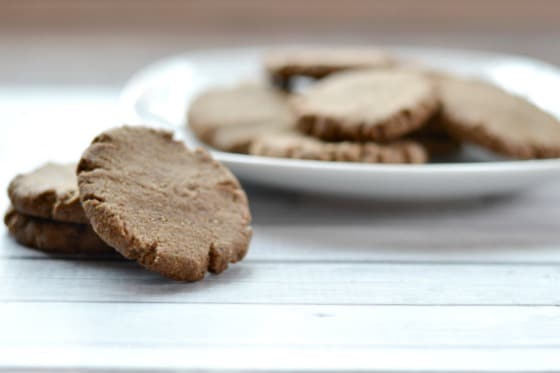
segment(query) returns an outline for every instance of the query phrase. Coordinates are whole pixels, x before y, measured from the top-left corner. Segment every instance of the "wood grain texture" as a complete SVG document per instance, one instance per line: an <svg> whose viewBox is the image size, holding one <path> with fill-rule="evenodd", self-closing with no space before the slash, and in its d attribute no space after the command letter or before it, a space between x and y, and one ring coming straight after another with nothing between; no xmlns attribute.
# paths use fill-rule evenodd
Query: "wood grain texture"
<svg viewBox="0 0 560 373"><path fill-rule="evenodd" d="M560 315L557 307L452 307L429 307L315 306L154 304L150 305L118 304L3 303L0 309L0 324L3 332L0 336L0 365L9 371L15 368L36 371L43 367L102 371L144 371L151 368L160 371L309 371L428 371L437 367L438 371L532 371L550 371L558 368Z"/></svg>
<svg viewBox="0 0 560 373"><path fill-rule="evenodd" d="M225 346L234 344L247 347L263 346L340 347L442 347L453 348L470 346L479 348L546 347L560 348L560 336L556 332L560 326L560 311L555 307L528 308L524 307L455 307L451 313L447 307L388 306L384 307L364 306L357 307L306 305L231 305L155 304L139 305L120 303L111 305L86 303L67 304L52 302L37 304L8 302L3 304L0 314L4 333L0 336L0 347L14 347L33 339L50 342L52 346L73 346L84 344L111 346L147 347L147 345L171 347L192 346ZM41 307L43 312L38 316L33 307ZM38 328L44 332L43 336L36 335ZM493 317L496 313L503 314L501 318ZM525 332L519 334L521 323Z"/></svg>
<svg viewBox="0 0 560 373"><path fill-rule="evenodd" d="M189 285L169 281L130 262L116 261L13 260L0 260L0 300L7 301L95 302L180 303L255 304L437 305L555 305L560 303L560 296L557 290L560 283L560 272L557 265L455 264L403 262L391 263L359 261L335 263L315 262L301 263L296 261L246 262L233 266L226 272L218 276L208 276L205 281Z"/></svg>

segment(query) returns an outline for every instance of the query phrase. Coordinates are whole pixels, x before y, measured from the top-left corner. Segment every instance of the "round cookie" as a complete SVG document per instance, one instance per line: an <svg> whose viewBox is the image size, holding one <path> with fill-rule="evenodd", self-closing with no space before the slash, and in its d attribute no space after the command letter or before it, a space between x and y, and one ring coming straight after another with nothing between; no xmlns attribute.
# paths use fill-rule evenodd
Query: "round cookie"
<svg viewBox="0 0 560 373"><path fill-rule="evenodd" d="M80 203L75 172L76 164L63 164L47 163L29 173L18 175L9 183L8 194L14 209L23 214L64 222L77 223L88 223Z"/></svg>
<svg viewBox="0 0 560 373"><path fill-rule="evenodd" d="M172 140L172 133L141 127L130 127L126 126L105 132L95 138L78 163L78 182L80 197L86 214L95 232L105 241L127 258L134 259L147 268L177 280L192 281L202 279L207 270L218 274L226 269L229 263L237 262L245 256L252 233L250 222L251 218L247 198L236 178L223 166L203 150L189 151L182 142Z"/></svg>
<svg viewBox="0 0 560 373"><path fill-rule="evenodd" d="M66 223L53 221L48 219L34 217L19 213L11 207L5 215L4 221L11 235L21 244L48 252L53 253L77 253L87 254L98 253L114 253L114 250L102 241L95 233L89 225L85 224Z"/></svg>
<svg viewBox="0 0 560 373"><path fill-rule="evenodd" d="M560 157L560 121L523 98L509 93L490 83L479 80L446 76L437 80L442 102L442 112L443 122L449 132L459 139L473 142L501 154L521 159L546 158L553 158Z"/></svg>
<svg viewBox="0 0 560 373"><path fill-rule="evenodd" d="M188 123L193 132L204 142L220 150L231 152L246 153L252 139L259 134L294 127L295 119L293 113L287 103L285 95L273 88L260 84L243 84L238 86L229 88L214 88L203 93L192 102L188 114Z"/></svg>
<svg viewBox="0 0 560 373"><path fill-rule="evenodd" d="M330 141L348 140L353 141L390 141L396 139L421 127L439 109L439 102L432 80L416 72L393 69L391 70L356 70L338 73L322 80L294 99L293 104L298 120L298 127L302 132L318 138Z"/></svg>
<svg viewBox="0 0 560 373"><path fill-rule="evenodd" d="M312 48L310 49L274 50L267 53L264 57L264 62L265 68L272 81L281 87L289 89L292 78L301 76L318 79L339 71L351 69L364 68L386 68L395 65L395 59L385 52L373 49L357 48Z"/></svg>
<svg viewBox="0 0 560 373"><path fill-rule="evenodd" d="M263 156L285 158L331 161L375 163L407 163L412 164L425 163L428 159L428 155L424 147L418 143L411 141L400 141L387 144L342 142L336 143L329 143L295 132L290 132L273 134L259 137L252 143L249 154Z"/></svg>

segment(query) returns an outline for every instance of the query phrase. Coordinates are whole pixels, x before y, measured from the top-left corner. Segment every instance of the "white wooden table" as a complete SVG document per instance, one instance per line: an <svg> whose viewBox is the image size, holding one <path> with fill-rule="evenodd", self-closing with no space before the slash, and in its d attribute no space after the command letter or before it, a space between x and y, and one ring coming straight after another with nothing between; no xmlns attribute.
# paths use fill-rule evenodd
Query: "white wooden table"
<svg viewBox="0 0 560 373"><path fill-rule="evenodd" d="M541 371L560 370L560 182L514 198L481 199L458 202L399 204L345 200L247 187L254 219L254 238L247 258L221 275L209 275L204 281L191 284L173 282L116 256L88 258L53 256L19 246L0 227L0 370L97 370L104 371L157 369L161 371L193 370L200 371L343 371ZM103 129L117 124L116 90L72 89L0 89L0 188L4 189L14 174L34 167L47 160L76 160L93 136ZM0 207L5 208L8 202L4 192L0 199Z"/></svg>

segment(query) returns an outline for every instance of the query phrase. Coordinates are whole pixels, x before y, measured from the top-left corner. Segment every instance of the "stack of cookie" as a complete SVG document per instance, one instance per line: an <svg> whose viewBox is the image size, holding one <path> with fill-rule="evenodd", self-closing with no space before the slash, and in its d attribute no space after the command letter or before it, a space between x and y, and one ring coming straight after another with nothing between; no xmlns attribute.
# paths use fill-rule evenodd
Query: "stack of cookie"
<svg viewBox="0 0 560 373"><path fill-rule="evenodd" d="M265 56L265 70L271 83L242 83L235 87L210 89L197 97L191 104L188 114L188 125L201 140L220 150L264 156L315 160L378 163L424 163L431 159L457 152L463 142L470 142L506 156L522 159L560 157L560 122L523 98L511 94L487 82L414 67L398 61L387 53L369 50L320 49L301 51L278 51ZM298 83L303 78L313 81L302 88Z"/></svg>
<svg viewBox="0 0 560 373"><path fill-rule="evenodd" d="M29 173L16 176L9 185L8 194L12 205L5 216L5 222L10 233L22 244L55 253L93 253L112 252L113 250L98 237L90 226L80 203L75 170L76 164L58 164L48 163Z"/></svg>
<svg viewBox="0 0 560 373"><path fill-rule="evenodd" d="M246 255L252 232L250 225L251 218L246 195L235 177L222 165L214 160L203 150L190 151L183 143L173 140L171 133L142 127L124 127L105 132L96 137L77 165L60 165L49 163L29 173L16 176L9 186L8 192L12 205L5 217L5 222L14 238L22 244L50 252L83 253L116 252L172 279L190 281L202 279L207 272L220 273L230 264L240 260Z"/></svg>

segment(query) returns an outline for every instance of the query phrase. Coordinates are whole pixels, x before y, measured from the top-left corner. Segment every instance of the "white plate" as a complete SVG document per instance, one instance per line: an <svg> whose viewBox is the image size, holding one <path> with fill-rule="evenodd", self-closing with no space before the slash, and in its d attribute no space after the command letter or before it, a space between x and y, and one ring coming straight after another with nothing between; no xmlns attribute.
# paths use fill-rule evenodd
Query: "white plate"
<svg viewBox="0 0 560 373"><path fill-rule="evenodd" d="M520 191L560 177L560 160L507 161L495 158L478 150L468 149L458 159L459 163L443 163L420 165L387 165L344 163L279 159L242 155L211 150L214 157L224 163L241 179L271 186L314 192L374 198L436 199L504 194ZM121 99L124 120L129 123L143 123L171 128L191 146L202 146L185 127L185 116L190 100L199 92L209 86L234 84L241 80L262 78L260 59L265 48L245 48L239 49L209 50L185 54L160 61L138 72L124 88ZM418 47L386 47L403 58L411 58L441 69L480 77L494 82L513 92L524 96L560 118L560 103L556 101L560 85L560 70L548 64L524 57L473 51Z"/></svg>

